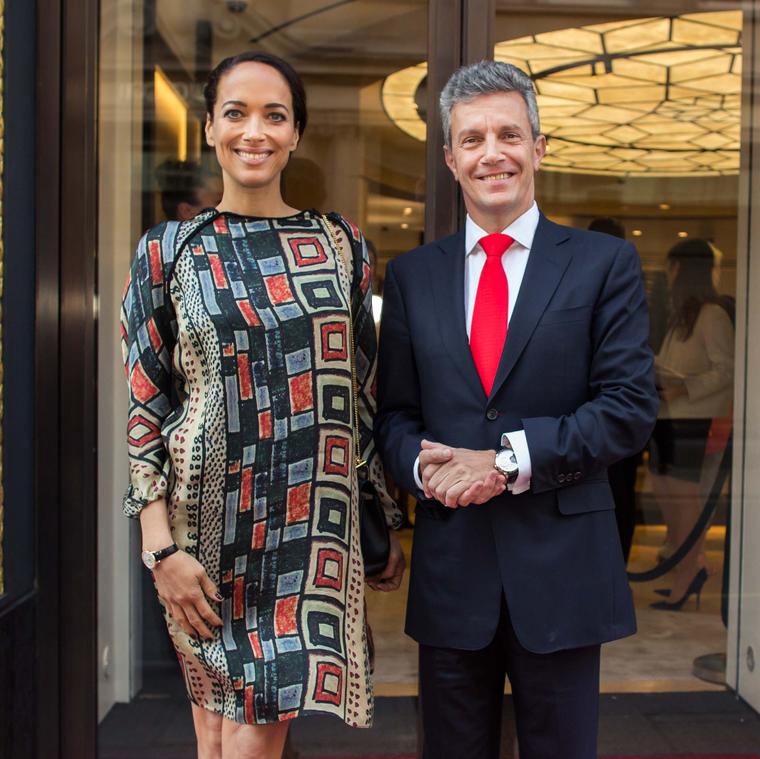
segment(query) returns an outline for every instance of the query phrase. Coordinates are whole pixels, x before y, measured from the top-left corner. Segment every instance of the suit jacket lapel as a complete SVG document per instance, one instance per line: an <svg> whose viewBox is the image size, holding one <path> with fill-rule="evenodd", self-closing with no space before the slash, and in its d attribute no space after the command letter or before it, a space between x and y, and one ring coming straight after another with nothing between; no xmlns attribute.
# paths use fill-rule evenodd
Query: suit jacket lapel
<svg viewBox="0 0 760 759"><path fill-rule="evenodd" d="M454 364L473 391L484 397L483 388L472 358L466 331L464 292L465 254L464 246L465 242L464 231L437 241L439 250L430 271L432 288L434 294L436 319L442 340Z"/></svg>
<svg viewBox="0 0 760 759"><path fill-rule="evenodd" d="M557 247L568 238L569 234L566 229L548 220L541 214L516 303L510 320L506 342L489 399L494 397L508 377L523 351L556 289L572 257L566 250Z"/></svg>

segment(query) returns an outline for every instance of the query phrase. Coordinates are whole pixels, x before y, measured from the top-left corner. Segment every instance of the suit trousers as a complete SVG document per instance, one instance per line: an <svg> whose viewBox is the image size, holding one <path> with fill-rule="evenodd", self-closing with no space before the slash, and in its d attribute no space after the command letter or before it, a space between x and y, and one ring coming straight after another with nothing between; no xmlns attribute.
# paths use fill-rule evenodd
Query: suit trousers
<svg viewBox="0 0 760 759"><path fill-rule="evenodd" d="M600 645L543 654L531 653L520 644L512 626L507 607L503 600L497 632L491 643L483 649L472 651L419 645L420 691L424 738L423 759L499 759L501 723L505 676L509 678L512 690L520 759L595 759L598 727Z"/></svg>

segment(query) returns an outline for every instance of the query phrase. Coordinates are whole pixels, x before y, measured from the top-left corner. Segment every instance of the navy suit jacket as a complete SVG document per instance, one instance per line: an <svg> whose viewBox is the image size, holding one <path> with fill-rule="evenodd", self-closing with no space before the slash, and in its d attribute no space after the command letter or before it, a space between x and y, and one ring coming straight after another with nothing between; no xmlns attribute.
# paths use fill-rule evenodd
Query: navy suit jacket
<svg viewBox="0 0 760 759"><path fill-rule="evenodd" d="M408 635L427 645L474 650L486 646L495 634L504 593L517 639L530 651L543 653L601 643L635 633L635 618L616 523L606 467L643 449L650 435L659 409L648 337L648 318L638 255L631 244L611 236L560 226L541 215L491 394L486 398L470 353L464 313L464 233L419 247L388 264L379 348L378 405L374 434L386 465L401 487L418 495L406 625ZM502 433L524 428L532 465L531 490L520 495L503 494L482 505L451 509L421 496L412 475L423 437L451 446L480 450L499 448Z"/></svg>

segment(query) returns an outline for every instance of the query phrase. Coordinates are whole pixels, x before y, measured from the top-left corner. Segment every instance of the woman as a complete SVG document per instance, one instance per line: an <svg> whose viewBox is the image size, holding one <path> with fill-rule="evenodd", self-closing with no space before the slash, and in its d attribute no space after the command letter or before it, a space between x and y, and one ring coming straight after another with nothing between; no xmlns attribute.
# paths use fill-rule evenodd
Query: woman
<svg viewBox="0 0 760 759"><path fill-rule="evenodd" d="M123 505L127 515L140 517L145 563L150 566L191 699L200 759L273 759L281 755L289 719L307 714L332 713L354 726L369 726L373 715L363 609L363 585L353 448L351 329L355 336L361 449L391 525L400 523L400 513L387 496L371 433L376 346L366 248L360 231L335 213L328 218L287 206L280 192L281 174L306 127L307 115L303 85L288 63L265 54L247 53L221 61L206 84L206 140L215 150L224 177L221 204L182 224L168 222L151 229L139 244L123 306L124 353L130 388L129 448L131 484ZM398 588L404 559L395 538L387 568L372 586L385 591Z"/></svg>
<svg viewBox="0 0 760 759"><path fill-rule="evenodd" d="M669 251L666 273L670 293L671 311L667 332L655 362L661 399L661 407L650 448L650 464L654 474L653 487L667 526L667 541L661 552L664 557L681 546L694 527L712 485L720 452L710 452L708 440L714 420L724 418L730 412L733 389L733 364L734 330L727 300L718 295L715 286L719 271L718 251L708 241L695 239L678 243ZM671 600L654 604L654 608L679 610L692 594L698 597L708 576L704 554L705 532L674 570Z"/></svg>

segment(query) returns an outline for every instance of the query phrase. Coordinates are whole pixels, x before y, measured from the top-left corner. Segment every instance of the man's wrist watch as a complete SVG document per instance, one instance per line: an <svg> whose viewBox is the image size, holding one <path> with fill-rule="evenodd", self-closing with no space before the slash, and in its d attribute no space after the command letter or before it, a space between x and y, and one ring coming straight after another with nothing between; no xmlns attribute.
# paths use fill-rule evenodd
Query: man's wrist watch
<svg viewBox="0 0 760 759"><path fill-rule="evenodd" d="M158 551L143 551L141 555L142 561L146 568L152 571L158 563L169 556L179 551L179 547L174 542L171 545Z"/></svg>
<svg viewBox="0 0 760 759"><path fill-rule="evenodd" d="M516 456L511 444L506 433L501 437L501 448L497 451L494 465L497 470L505 476L508 485L512 484L517 480L519 473L519 468Z"/></svg>

